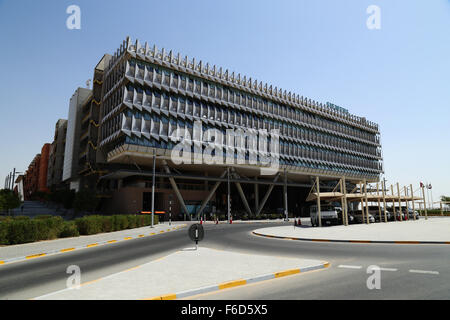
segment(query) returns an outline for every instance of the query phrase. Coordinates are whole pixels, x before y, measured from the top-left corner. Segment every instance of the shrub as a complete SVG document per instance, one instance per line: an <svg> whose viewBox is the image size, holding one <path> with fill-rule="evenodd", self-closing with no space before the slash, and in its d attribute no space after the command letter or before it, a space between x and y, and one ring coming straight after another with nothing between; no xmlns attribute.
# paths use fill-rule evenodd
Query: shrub
<svg viewBox="0 0 450 320"><path fill-rule="evenodd" d="M11 219L18 221L19 220L27 220L31 219L27 216L16 216Z"/></svg>
<svg viewBox="0 0 450 320"><path fill-rule="evenodd" d="M128 229L136 228L137 221L137 217L133 215L128 215L126 216L128 220Z"/></svg>
<svg viewBox="0 0 450 320"><path fill-rule="evenodd" d="M75 222L71 221L72 222L65 222L59 235L60 238L74 237L78 237L80 235Z"/></svg>
<svg viewBox="0 0 450 320"><path fill-rule="evenodd" d="M114 215L113 218L113 230L116 231L123 230L128 228L128 220L125 215Z"/></svg>
<svg viewBox="0 0 450 320"><path fill-rule="evenodd" d="M0 221L0 245L5 245L9 244L8 239L8 224L3 221Z"/></svg>
<svg viewBox="0 0 450 320"><path fill-rule="evenodd" d="M37 223L31 220L14 220L8 223L8 244L16 244L32 242L37 241L39 232Z"/></svg>
<svg viewBox="0 0 450 320"><path fill-rule="evenodd" d="M80 218L75 219L75 223L80 234L83 235L90 235L100 233L102 232L102 220L101 216L95 215L91 216L87 216Z"/></svg>
<svg viewBox="0 0 450 320"><path fill-rule="evenodd" d="M114 230L113 227L113 218L110 216L102 216L102 231L105 232L110 232Z"/></svg>

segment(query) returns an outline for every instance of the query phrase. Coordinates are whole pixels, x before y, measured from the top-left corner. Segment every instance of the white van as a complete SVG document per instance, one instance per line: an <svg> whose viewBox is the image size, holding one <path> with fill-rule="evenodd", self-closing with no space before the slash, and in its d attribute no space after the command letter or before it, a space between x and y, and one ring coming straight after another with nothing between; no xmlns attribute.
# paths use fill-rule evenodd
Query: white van
<svg viewBox="0 0 450 320"><path fill-rule="evenodd" d="M339 224L339 216L341 213L341 209L342 208L329 205L325 205L321 206L321 215L322 225L328 225ZM318 214L317 205L314 205L310 207L310 215L311 223L312 227L319 226L319 219Z"/></svg>

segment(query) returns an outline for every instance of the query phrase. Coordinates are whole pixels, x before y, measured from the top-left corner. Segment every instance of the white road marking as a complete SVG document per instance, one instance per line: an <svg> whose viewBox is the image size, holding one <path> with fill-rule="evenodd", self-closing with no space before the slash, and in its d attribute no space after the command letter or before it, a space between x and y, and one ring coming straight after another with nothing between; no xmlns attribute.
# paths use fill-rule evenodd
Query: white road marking
<svg viewBox="0 0 450 320"><path fill-rule="evenodd" d="M398 269L394 268L380 268L381 271L398 271Z"/></svg>
<svg viewBox="0 0 450 320"><path fill-rule="evenodd" d="M439 272L435 271L419 270L409 270L410 273L415 273L428 274L432 274L439 275Z"/></svg>
<svg viewBox="0 0 450 320"><path fill-rule="evenodd" d="M361 269L362 267L362 266L346 265L339 265L338 268L342 268L355 269Z"/></svg>

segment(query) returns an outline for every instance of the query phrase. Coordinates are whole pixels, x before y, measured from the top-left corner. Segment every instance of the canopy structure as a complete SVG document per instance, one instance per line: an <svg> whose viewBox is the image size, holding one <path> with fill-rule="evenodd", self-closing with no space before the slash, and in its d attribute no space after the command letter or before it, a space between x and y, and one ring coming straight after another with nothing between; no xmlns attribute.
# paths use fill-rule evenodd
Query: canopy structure
<svg viewBox="0 0 450 320"><path fill-rule="evenodd" d="M361 209L364 221L369 224L369 202L377 202L381 222L382 210L384 213L384 222L387 222L386 203L392 203L394 217L396 214L396 210L401 210L401 202L405 203L407 208L411 201L413 212L415 209L415 202L420 201L425 202L425 195L424 188L421 187L422 195L416 195L411 184L409 187L404 186L402 192L398 183L396 184L398 192L394 193L394 187L392 184L390 190L386 189L385 182L382 182L380 188L380 182L377 182L375 188L365 180L357 183L353 190L348 191L345 177L341 178L334 188L331 192L320 192L320 181L318 176L307 197L306 201L316 201L319 219L319 226L321 226L321 201L332 202L340 201L342 206L343 224L348 226L348 203L355 202L361 202ZM428 218L426 206L424 207L426 220ZM400 221L404 218L399 213ZM441 204L441 215L442 213L442 202ZM417 218L413 215L414 220Z"/></svg>

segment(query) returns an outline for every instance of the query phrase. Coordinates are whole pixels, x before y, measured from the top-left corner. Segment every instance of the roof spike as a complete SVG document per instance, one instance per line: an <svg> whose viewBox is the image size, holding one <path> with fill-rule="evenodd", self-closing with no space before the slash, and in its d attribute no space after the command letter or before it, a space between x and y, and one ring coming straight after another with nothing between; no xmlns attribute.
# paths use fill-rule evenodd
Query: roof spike
<svg viewBox="0 0 450 320"><path fill-rule="evenodd" d="M153 57L156 58L157 58L157 48L156 44L154 44L153 49Z"/></svg>
<svg viewBox="0 0 450 320"><path fill-rule="evenodd" d="M262 81L260 81L258 88L259 91L262 91L262 87L263 87Z"/></svg>

